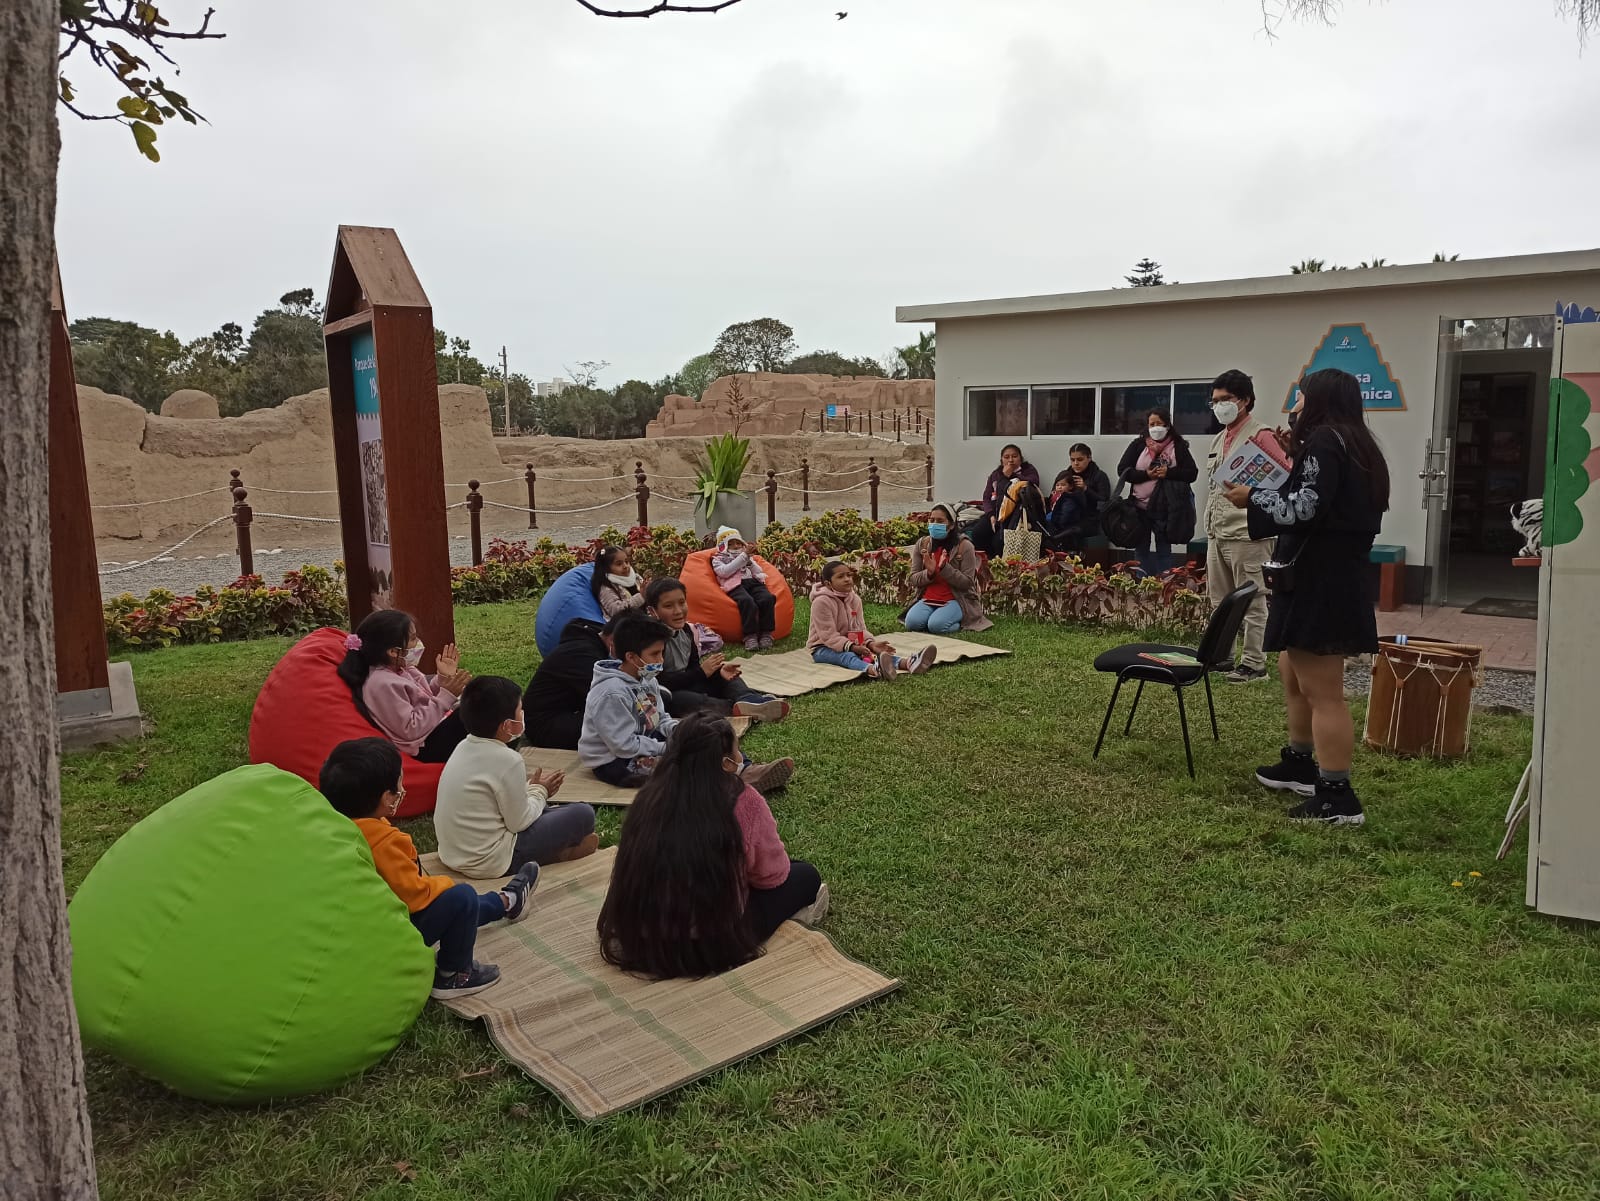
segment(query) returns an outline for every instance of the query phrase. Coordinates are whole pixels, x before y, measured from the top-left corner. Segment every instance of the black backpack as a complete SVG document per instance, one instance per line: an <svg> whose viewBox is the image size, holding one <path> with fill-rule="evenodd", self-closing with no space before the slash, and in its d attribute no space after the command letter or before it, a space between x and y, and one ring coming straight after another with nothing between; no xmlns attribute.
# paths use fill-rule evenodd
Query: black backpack
<svg viewBox="0 0 1600 1201"><path fill-rule="evenodd" d="M1197 510L1193 489L1190 484L1171 480L1158 481L1157 494L1153 501L1153 508L1159 527L1164 528L1168 542L1172 544L1186 544L1193 539L1197 525Z"/></svg>
<svg viewBox="0 0 1600 1201"><path fill-rule="evenodd" d="M1100 514L1101 529L1112 546L1125 548L1138 547L1146 537L1146 527L1141 513L1133 500L1121 494L1126 481L1126 475L1119 477L1112 491L1112 495Z"/></svg>

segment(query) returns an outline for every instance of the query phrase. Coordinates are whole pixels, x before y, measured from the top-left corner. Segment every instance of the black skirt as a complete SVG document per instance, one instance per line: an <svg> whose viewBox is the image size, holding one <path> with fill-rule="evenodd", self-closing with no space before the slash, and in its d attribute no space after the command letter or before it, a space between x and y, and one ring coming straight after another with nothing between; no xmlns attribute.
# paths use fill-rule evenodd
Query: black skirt
<svg viewBox="0 0 1600 1201"><path fill-rule="evenodd" d="M1293 591L1271 594L1263 648L1268 651L1299 650L1315 654L1350 656L1377 651L1376 590L1368 562L1374 536L1322 535L1313 534L1293 564Z"/></svg>

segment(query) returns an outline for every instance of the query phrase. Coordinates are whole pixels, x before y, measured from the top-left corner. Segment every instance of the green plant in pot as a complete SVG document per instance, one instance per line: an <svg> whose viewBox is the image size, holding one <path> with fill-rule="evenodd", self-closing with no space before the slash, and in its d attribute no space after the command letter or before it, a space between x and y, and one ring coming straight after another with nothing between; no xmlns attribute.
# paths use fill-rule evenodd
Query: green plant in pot
<svg viewBox="0 0 1600 1201"><path fill-rule="evenodd" d="M695 531L703 537L722 525L736 526L748 538L757 537L754 495L740 489L740 483L751 461L750 442L729 433L710 439L697 465L694 490L696 494L694 514Z"/></svg>

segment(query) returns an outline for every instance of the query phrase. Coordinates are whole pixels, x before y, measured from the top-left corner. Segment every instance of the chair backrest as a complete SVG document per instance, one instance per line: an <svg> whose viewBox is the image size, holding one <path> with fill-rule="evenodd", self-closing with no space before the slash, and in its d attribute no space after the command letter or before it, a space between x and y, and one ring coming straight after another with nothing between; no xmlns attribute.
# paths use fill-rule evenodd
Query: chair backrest
<svg viewBox="0 0 1600 1201"><path fill-rule="evenodd" d="M1247 582L1227 596L1215 609L1197 651L1197 656L1206 667L1216 666L1232 660L1234 646L1244 618L1259 589L1255 583Z"/></svg>

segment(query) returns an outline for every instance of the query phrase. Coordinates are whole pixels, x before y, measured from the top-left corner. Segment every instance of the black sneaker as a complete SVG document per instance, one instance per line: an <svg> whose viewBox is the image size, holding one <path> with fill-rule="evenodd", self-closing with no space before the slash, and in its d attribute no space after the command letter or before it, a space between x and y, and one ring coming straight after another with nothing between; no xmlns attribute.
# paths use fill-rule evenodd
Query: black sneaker
<svg viewBox="0 0 1600 1201"><path fill-rule="evenodd" d="M1359 826L1364 824L1364 809L1348 783L1334 784L1319 780L1313 796L1286 812L1290 820L1322 823L1326 825L1346 825Z"/></svg>
<svg viewBox="0 0 1600 1201"><path fill-rule="evenodd" d="M526 917L529 911L528 902L537 885L541 868L537 862L530 862L522 867L502 888L502 892L511 898L511 903L506 910L504 921L515 923Z"/></svg>
<svg viewBox="0 0 1600 1201"><path fill-rule="evenodd" d="M1228 672L1225 677L1227 683L1253 683L1267 680L1270 676L1264 668L1251 668L1241 662Z"/></svg>
<svg viewBox="0 0 1600 1201"><path fill-rule="evenodd" d="M501 976L499 968L495 965L481 964L474 961L469 970L453 973L436 972L435 980L429 996L438 999L447 999L467 997L483 991L499 982Z"/></svg>
<svg viewBox="0 0 1600 1201"><path fill-rule="evenodd" d="M1279 763L1260 767L1256 770L1255 777L1260 784L1270 789L1292 791L1302 796L1310 797L1317 792L1318 772L1314 756L1297 753L1284 746L1281 751Z"/></svg>

